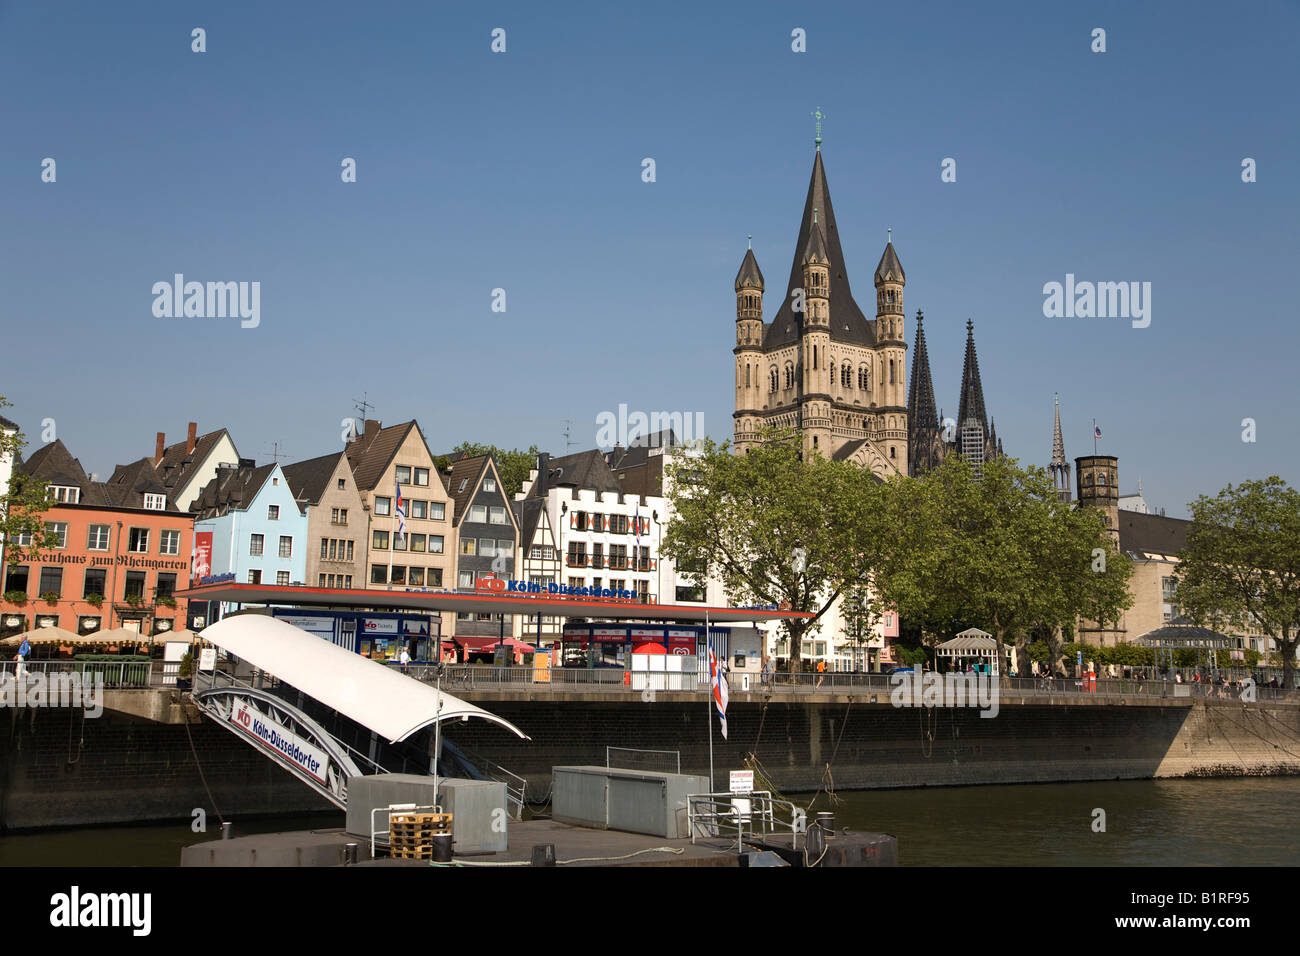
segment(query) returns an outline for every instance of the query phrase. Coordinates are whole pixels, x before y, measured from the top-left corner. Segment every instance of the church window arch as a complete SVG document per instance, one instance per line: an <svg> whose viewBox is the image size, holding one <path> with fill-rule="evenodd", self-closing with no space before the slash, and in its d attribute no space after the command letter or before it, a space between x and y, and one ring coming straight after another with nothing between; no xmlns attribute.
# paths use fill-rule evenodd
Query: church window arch
<svg viewBox="0 0 1300 956"><path fill-rule="evenodd" d="M745 386L750 388L751 382L751 367L749 363L746 363L745 368Z"/></svg>
<svg viewBox="0 0 1300 956"><path fill-rule="evenodd" d="M770 371L770 391L774 393L778 390L779 384L779 374L776 366L771 366Z"/></svg>
<svg viewBox="0 0 1300 956"><path fill-rule="evenodd" d="M865 365L859 367L858 374L858 388L864 391L868 391L870 387L869 378L869 370Z"/></svg>
<svg viewBox="0 0 1300 956"><path fill-rule="evenodd" d="M889 383L894 385L895 381L895 363L893 359L889 359Z"/></svg>

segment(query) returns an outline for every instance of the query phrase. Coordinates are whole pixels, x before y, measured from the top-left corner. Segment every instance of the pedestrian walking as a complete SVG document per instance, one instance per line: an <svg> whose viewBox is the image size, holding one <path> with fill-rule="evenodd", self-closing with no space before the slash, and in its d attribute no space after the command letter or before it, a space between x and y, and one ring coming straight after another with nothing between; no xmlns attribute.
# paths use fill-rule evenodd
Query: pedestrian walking
<svg viewBox="0 0 1300 956"><path fill-rule="evenodd" d="M400 654L399 658L403 674L409 673L410 656L408 648L403 647Z"/></svg>
<svg viewBox="0 0 1300 956"><path fill-rule="evenodd" d="M816 686L816 688L820 688L824 679L826 667L824 659L818 661L817 665L818 679Z"/></svg>

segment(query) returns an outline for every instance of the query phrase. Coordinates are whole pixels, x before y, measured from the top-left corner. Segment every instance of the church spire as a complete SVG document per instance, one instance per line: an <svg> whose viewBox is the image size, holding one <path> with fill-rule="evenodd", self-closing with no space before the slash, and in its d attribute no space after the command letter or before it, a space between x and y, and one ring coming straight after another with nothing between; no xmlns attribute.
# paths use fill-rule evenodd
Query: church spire
<svg viewBox="0 0 1300 956"><path fill-rule="evenodd" d="M939 431L939 420L936 408L927 346L923 325L923 312L918 310L916 316L916 335L907 406L909 431L909 454L908 473L912 476L917 476L937 465L939 457L938 441Z"/></svg>
<svg viewBox="0 0 1300 956"><path fill-rule="evenodd" d="M967 326L967 336L957 424L958 428L965 428L970 420L981 426L985 434L988 435L988 423L973 333L973 323L968 317Z"/></svg>
<svg viewBox="0 0 1300 956"><path fill-rule="evenodd" d="M1049 466L1049 472L1053 479L1059 501L1068 503L1071 499L1070 480L1070 466L1065 456L1059 410L1059 392L1055 401L1055 416L1052 457Z"/></svg>

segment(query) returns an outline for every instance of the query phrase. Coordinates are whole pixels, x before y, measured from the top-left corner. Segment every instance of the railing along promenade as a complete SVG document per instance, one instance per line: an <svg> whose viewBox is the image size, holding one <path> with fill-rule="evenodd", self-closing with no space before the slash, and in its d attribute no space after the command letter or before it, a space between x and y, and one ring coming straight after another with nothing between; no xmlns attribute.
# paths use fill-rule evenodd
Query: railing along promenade
<svg viewBox="0 0 1300 956"><path fill-rule="evenodd" d="M44 660L18 662L10 660L0 662L0 684L12 682L20 672L28 683L38 674L44 676L47 682L52 675L78 675L83 683L100 681L106 689L144 689L163 686L163 666L155 667L153 661L100 661Z"/></svg>
<svg viewBox="0 0 1300 956"><path fill-rule="evenodd" d="M642 682L625 682L625 671L618 668L551 667L544 681L532 667L521 666L461 665L443 665L440 686L450 694L473 689L491 690L512 689L561 693L584 689L626 692L631 697L651 688L656 693L707 692L708 679L682 680L685 675L666 673L637 674L637 678L652 680L648 688ZM1094 698L1098 697L1241 700L1242 686L1216 685L1161 679L1109 678L1092 681L1073 678L1026 678L996 677L998 694L1007 697ZM750 675L749 692L784 697L831 695L876 696L877 702L888 703L896 682L889 674L858 672L776 673L769 682L756 674ZM1254 689L1256 701L1285 700L1300 702L1300 691L1257 684ZM411 677L432 684L438 681L437 665L412 662L406 670ZM728 674L731 696L745 693L739 674ZM680 688L663 685L675 678Z"/></svg>

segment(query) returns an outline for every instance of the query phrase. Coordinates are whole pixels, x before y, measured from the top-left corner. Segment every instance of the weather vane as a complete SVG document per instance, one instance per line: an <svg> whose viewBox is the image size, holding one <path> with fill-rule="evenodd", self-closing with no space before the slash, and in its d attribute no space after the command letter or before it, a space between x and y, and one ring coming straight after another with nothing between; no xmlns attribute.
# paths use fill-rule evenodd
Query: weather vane
<svg viewBox="0 0 1300 956"><path fill-rule="evenodd" d="M818 106L816 111L811 114L816 120L816 133L815 144L819 150L822 140L822 121L826 116Z"/></svg>

